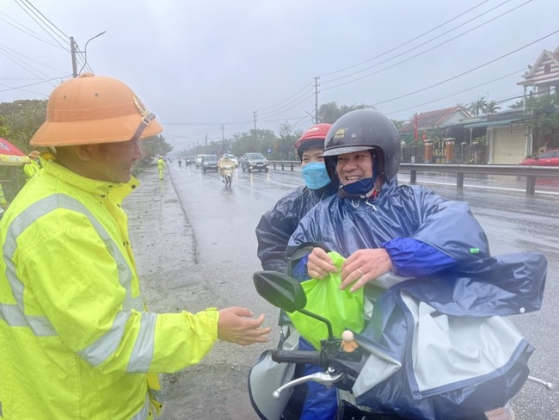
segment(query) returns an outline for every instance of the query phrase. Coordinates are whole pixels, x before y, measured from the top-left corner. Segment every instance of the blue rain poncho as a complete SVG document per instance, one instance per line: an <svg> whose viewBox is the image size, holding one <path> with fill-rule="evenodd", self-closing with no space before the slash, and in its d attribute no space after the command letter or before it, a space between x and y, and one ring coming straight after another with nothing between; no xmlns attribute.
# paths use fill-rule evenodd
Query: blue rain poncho
<svg viewBox="0 0 559 420"><path fill-rule="evenodd" d="M415 418L441 418L447 415L457 415L456 407L464 406L463 415L479 413L505 404L520 388L528 374L527 361L533 349L503 316L537 310L541 305L547 266L545 258L539 254L517 254L496 258L490 256L486 235L471 213L467 203L447 200L420 186L397 186L397 181L393 180L383 185L380 196L372 202L335 196L318 204L302 220L289 242L288 255L306 244L318 243L347 257L359 249L384 248L390 254L395 274L415 277L389 289L377 302L369 326L358 338L361 345L378 350L384 357L373 356L359 377L353 390L359 404L371 407L376 412L395 412ZM478 331L488 323L487 330L498 331L487 336L475 336L475 349L469 348L463 356L464 370L456 369L456 376L428 373L435 365L417 363L426 359L439 361L452 350L452 341ZM441 337L438 353L425 357L424 338L440 333L438 322L442 320L461 327L451 328L446 343ZM468 350L489 358L487 365L469 357ZM506 339L502 352L491 352L491 345L500 345ZM311 393L307 398L311 407L314 397ZM480 371L487 381L480 381ZM464 401L479 403L468 406ZM425 327L420 332L419 321ZM476 367L472 372L470 363Z"/></svg>
<svg viewBox="0 0 559 420"><path fill-rule="evenodd" d="M337 181L319 189L313 190L305 186L297 188L282 198L268 211L262 216L255 230L258 243L257 255L260 260L264 270L270 270L282 272L286 272L286 265L285 254L288 242L290 237L296 229L299 223L306 213L319 202L324 199L331 196L337 192Z"/></svg>

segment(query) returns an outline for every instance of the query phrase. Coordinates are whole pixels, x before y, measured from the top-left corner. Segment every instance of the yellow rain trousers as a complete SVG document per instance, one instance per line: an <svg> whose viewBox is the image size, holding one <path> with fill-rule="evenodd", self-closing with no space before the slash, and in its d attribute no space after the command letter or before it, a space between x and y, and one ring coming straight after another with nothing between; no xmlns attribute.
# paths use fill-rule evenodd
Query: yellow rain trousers
<svg viewBox="0 0 559 420"><path fill-rule="evenodd" d="M16 197L0 223L3 257L0 263L0 418L6 420L69 419L138 420L151 419L161 406L156 400L159 388L156 373L173 372L200 361L211 349L217 337L218 311L214 308L193 315L187 312L163 314L147 313L142 299L133 255L130 247L126 215L121 207L122 199L139 185L135 178L125 185L96 181L81 177L54 162L42 160L43 169Z"/></svg>

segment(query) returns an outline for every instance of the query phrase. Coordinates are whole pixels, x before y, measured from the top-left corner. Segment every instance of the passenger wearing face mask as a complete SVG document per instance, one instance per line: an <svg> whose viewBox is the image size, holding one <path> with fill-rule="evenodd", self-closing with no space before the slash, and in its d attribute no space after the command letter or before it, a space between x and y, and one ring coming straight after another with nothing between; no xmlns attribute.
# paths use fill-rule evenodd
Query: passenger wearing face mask
<svg viewBox="0 0 559 420"><path fill-rule="evenodd" d="M285 251L290 237L294 232L303 216L320 201L337 193L338 182L331 181L323 161L324 140L332 124L317 124L308 129L295 144L302 167L302 174L305 182L305 186L297 188L282 198L267 212L261 218L256 228L256 234L258 242L257 256L261 261L263 269L285 272L286 268Z"/></svg>

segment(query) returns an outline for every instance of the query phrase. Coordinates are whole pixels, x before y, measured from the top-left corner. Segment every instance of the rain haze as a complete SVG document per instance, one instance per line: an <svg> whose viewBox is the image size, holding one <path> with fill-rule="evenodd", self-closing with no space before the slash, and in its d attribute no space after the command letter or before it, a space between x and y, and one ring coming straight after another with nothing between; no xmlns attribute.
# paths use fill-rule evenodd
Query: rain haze
<svg viewBox="0 0 559 420"><path fill-rule="evenodd" d="M303 129L312 124L317 106L334 101L341 105L371 104L394 120L409 120L417 113L473 102L483 97L505 110L523 95L522 76L544 50L555 50L559 45L558 0L418 1L331 0L283 1L240 0L235 2L206 0L177 1L117 0L0 0L0 103L23 99L46 99L56 84L73 76L70 36L77 44L77 70L121 79L131 86L165 128L163 135L179 151L204 141L231 137L254 128L278 131L281 124L286 122L296 129Z"/></svg>

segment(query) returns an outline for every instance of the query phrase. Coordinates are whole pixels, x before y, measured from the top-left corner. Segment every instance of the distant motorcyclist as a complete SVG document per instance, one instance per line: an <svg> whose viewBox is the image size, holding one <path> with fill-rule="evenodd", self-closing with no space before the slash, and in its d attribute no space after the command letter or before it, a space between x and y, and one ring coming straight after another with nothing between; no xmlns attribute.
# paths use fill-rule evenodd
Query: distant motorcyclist
<svg viewBox="0 0 559 420"><path fill-rule="evenodd" d="M232 174L236 166L234 161L227 155L223 155L218 162L217 166L220 174L221 176L221 181L225 183L225 176L229 174Z"/></svg>
<svg viewBox="0 0 559 420"><path fill-rule="evenodd" d="M178 164L180 168L182 165L182 160L180 159L178 159Z"/></svg>

